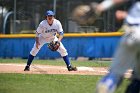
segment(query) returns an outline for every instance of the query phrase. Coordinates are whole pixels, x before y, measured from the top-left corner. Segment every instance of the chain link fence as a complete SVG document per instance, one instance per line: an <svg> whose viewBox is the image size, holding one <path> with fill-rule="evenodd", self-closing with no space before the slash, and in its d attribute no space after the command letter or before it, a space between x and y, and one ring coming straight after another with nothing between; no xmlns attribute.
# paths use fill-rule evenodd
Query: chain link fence
<svg viewBox="0 0 140 93"><path fill-rule="evenodd" d="M34 32L39 24L44 18L45 11L48 10L53 10L54 8L54 0L0 0L0 33L4 34L23 33L34 33ZM118 30L116 29L119 29L122 23L118 23L116 20L115 15L114 15L116 10L119 9L127 10L130 5L129 3L124 6L120 6L116 8L114 8L106 12L97 20L95 24L93 24L85 26L81 26L77 24L73 21L71 16L72 14L73 9L78 5L85 4L90 4L93 0L56 0L56 7L55 5L56 11L56 15L55 17L59 20L60 20L63 26L65 33L79 33L83 32L87 33L94 32L113 32ZM7 16L8 13L10 12L14 12L14 5L16 1L16 20L14 21L14 13L11 13L11 14ZM16 29L14 31L14 27L13 25L15 21L16 25ZM102 0L94 0L94 1L98 2L101 2ZM6 16L7 18L6 22L5 23Z"/></svg>

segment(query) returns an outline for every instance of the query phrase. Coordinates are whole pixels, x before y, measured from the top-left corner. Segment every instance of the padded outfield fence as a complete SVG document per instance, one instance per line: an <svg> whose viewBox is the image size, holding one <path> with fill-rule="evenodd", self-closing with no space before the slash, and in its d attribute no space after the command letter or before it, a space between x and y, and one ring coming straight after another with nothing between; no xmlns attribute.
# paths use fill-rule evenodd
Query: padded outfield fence
<svg viewBox="0 0 140 93"><path fill-rule="evenodd" d="M110 33L73 33L65 34L63 39L62 42L66 48L68 52L70 57L75 57L73 58L81 57L98 58L111 58L113 55L119 41L121 36L124 33L118 32L114 32ZM13 58L18 57L23 58L27 58L30 51L35 41L35 35L33 34L14 34L4 35L0 34L0 57L3 58ZM37 55L38 58L57 58L62 57L58 54L60 53L50 51L47 47L47 44L43 46L40 51Z"/></svg>

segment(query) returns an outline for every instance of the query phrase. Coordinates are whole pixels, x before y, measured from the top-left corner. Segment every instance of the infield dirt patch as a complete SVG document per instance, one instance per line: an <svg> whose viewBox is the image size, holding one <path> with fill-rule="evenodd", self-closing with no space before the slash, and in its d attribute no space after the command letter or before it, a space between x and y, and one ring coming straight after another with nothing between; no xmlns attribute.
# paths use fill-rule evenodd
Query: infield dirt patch
<svg viewBox="0 0 140 93"><path fill-rule="evenodd" d="M44 65L40 65L34 64L36 65L31 65L30 71L23 71L25 66L25 64L20 64L4 63L0 63L0 73L16 73L31 74L72 74L87 75L106 75L104 74L108 73L108 68L106 67L77 67L78 71L68 71L66 67L64 66L58 66ZM131 75L129 70L126 74L126 77L130 77Z"/></svg>

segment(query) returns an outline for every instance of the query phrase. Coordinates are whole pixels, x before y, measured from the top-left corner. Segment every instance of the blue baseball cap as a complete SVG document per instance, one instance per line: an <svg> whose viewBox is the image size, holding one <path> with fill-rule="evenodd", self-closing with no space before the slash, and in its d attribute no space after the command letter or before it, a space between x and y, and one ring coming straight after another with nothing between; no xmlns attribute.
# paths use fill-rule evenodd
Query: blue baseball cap
<svg viewBox="0 0 140 93"><path fill-rule="evenodd" d="M54 16L54 12L50 10L49 10L44 14L47 16Z"/></svg>

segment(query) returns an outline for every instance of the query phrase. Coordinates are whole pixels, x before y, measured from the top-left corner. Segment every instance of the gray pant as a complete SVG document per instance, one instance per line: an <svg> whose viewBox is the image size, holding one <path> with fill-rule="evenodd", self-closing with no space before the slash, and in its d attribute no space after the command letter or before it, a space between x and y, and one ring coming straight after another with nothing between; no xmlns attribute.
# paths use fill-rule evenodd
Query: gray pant
<svg viewBox="0 0 140 93"><path fill-rule="evenodd" d="M123 35L119 45L114 56L113 62L110 68L111 72L112 72L117 75L123 76L125 72L129 69L133 69L135 72L135 74L133 76L138 79L140 79L140 26L134 26L128 27L128 26L124 28L125 32L125 34Z"/></svg>

